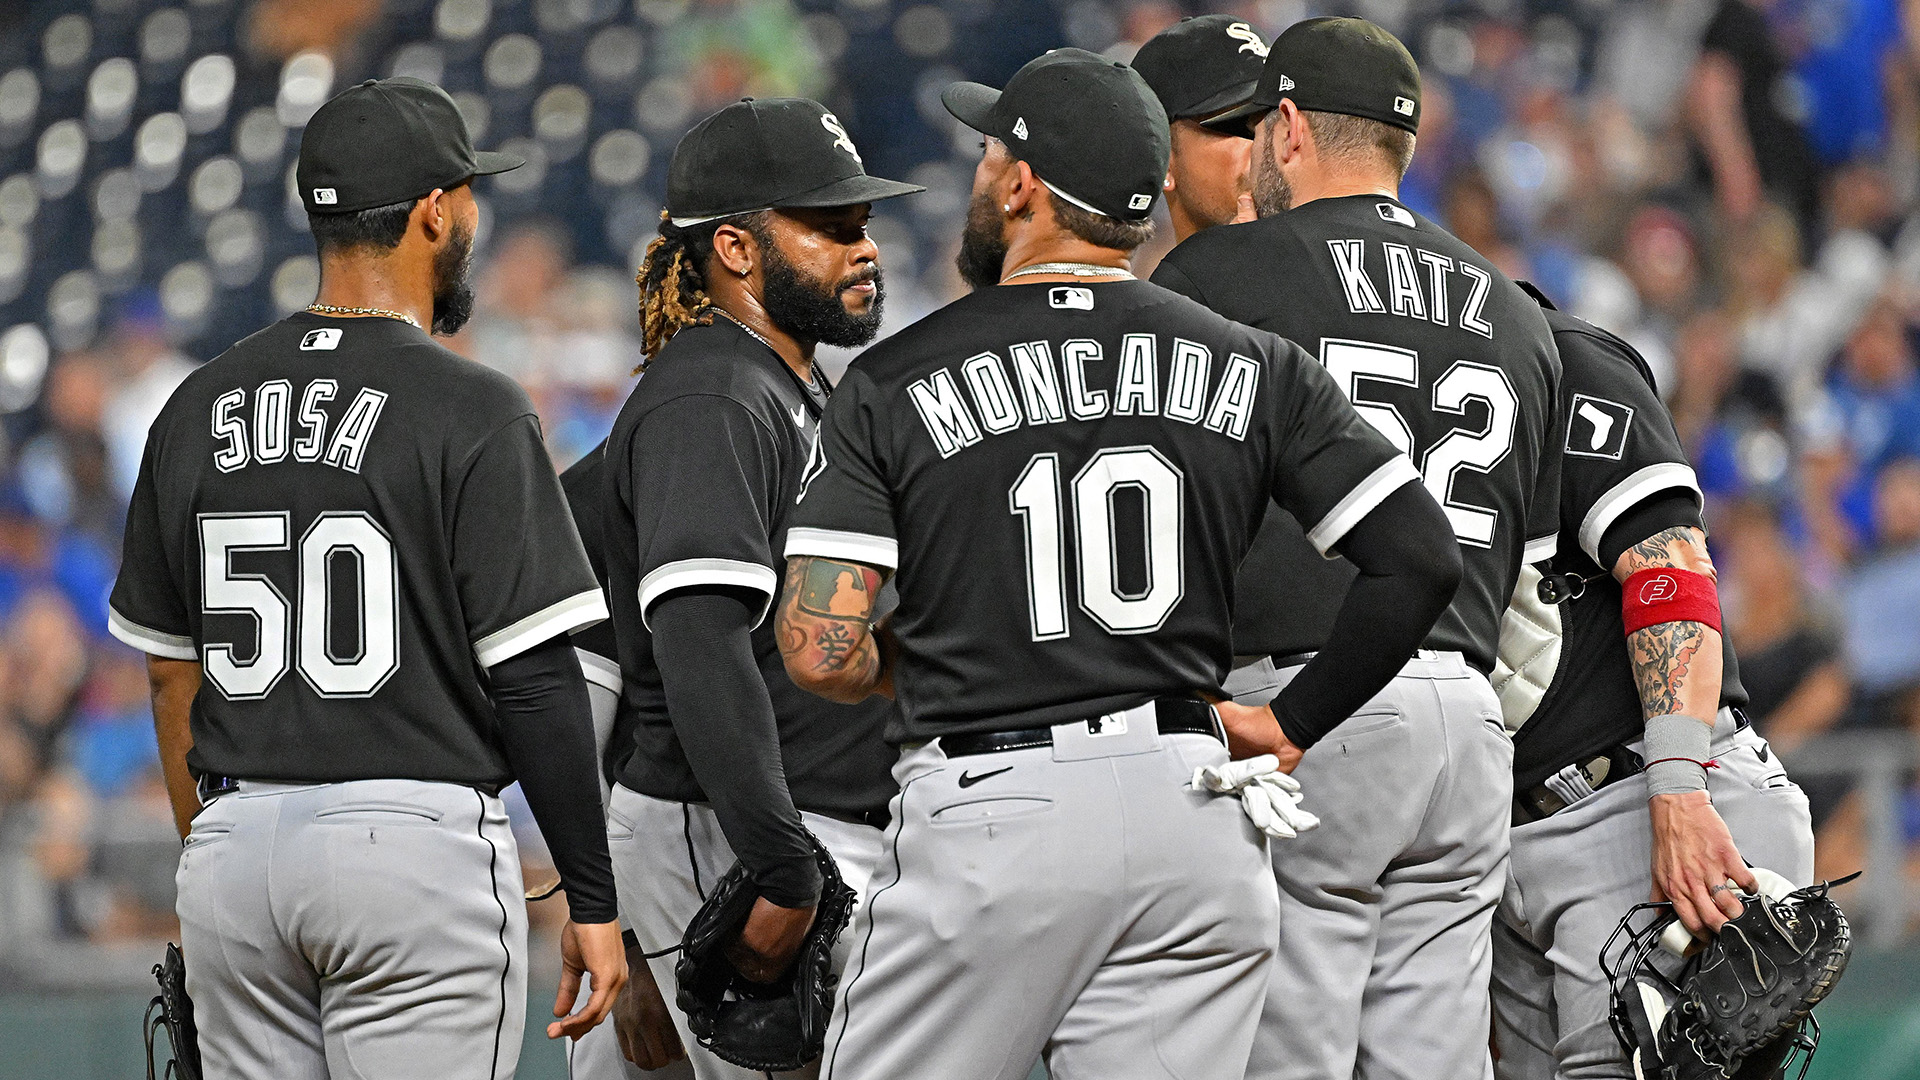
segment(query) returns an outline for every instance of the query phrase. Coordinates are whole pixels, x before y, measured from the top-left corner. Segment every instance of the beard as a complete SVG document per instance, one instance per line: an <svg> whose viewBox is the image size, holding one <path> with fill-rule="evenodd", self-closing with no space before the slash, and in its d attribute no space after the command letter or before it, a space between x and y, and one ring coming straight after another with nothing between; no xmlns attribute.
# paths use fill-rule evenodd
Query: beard
<svg viewBox="0 0 1920 1080"><path fill-rule="evenodd" d="M797 339L841 347L861 347L873 341L881 327L884 287L877 263L835 282L802 276L771 242L762 242L765 261L763 302L771 322ZM850 314L841 298L846 289L869 281L875 286L872 300L864 314Z"/></svg>
<svg viewBox="0 0 1920 1080"><path fill-rule="evenodd" d="M1293 203L1293 195L1289 184L1274 162L1270 138L1262 138L1256 142L1253 157L1251 195L1256 214L1262 218L1273 216L1289 210Z"/></svg>
<svg viewBox="0 0 1920 1080"><path fill-rule="evenodd" d="M975 196L970 205L956 262L957 272L970 289L979 289L997 285L1000 281L1008 249L1004 234L1004 225L985 192Z"/></svg>
<svg viewBox="0 0 1920 1080"><path fill-rule="evenodd" d="M430 332L447 337L456 334L467 322L473 313L475 297L469 274L473 244L473 232L456 220L447 244L435 254L433 264L433 308Z"/></svg>

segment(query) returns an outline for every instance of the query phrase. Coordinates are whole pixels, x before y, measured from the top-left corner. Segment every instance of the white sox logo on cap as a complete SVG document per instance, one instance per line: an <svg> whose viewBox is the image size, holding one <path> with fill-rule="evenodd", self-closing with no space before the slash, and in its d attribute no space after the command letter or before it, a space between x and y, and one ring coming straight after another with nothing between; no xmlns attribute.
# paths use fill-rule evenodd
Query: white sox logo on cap
<svg viewBox="0 0 1920 1080"><path fill-rule="evenodd" d="M1248 52L1264 59L1269 54L1269 48L1248 23L1237 22L1229 25L1226 29L1227 36L1242 42L1235 52Z"/></svg>
<svg viewBox="0 0 1920 1080"><path fill-rule="evenodd" d="M834 114L829 112L823 114L820 119L822 125L827 131L835 136L835 147L843 149L859 163L864 166L864 162L843 126Z"/></svg>

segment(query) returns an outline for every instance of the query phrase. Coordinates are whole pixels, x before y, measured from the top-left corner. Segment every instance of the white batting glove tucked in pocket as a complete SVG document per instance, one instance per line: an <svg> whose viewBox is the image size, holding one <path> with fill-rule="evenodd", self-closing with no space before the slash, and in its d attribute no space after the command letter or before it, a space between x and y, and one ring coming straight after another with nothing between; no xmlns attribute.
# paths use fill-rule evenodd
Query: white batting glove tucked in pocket
<svg viewBox="0 0 1920 1080"><path fill-rule="evenodd" d="M1300 783L1293 777L1278 770L1278 759L1272 755L1260 755L1252 758L1196 768L1191 785L1192 789L1239 796L1244 812L1254 825L1272 838L1291 839L1320 825L1318 817L1303 809Z"/></svg>

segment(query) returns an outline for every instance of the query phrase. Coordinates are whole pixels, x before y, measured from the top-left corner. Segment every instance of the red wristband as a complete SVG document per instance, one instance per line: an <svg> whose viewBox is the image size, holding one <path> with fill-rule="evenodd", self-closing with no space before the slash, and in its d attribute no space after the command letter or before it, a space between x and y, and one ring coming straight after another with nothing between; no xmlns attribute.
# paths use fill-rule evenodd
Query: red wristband
<svg viewBox="0 0 1920 1080"><path fill-rule="evenodd" d="M1691 571L1668 567L1645 569L1632 574L1622 586L1622 612L1625 631L1629 635L1650 626L1679 621L1698 621L1719 633L1722 623L1716 585L1712 577Z"/></svg>

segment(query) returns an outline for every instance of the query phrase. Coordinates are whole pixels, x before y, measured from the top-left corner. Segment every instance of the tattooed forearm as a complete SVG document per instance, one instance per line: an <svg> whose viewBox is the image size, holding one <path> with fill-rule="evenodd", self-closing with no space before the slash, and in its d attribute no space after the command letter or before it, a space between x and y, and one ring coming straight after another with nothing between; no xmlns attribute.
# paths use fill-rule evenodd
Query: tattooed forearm
<svg viewBox="0 0 1920 1080"><path fill-rule="evenodd" d="M1623 582L1634 573L1647 568L1666 567L1684 569L1714 577L1716 573L1708 553L1705 535L1700 529L1685 525L1668 528L1634 545L1621 554L1615 565L1615 578Z"/></svg>
<svg viewBox="0 0 1920 1080"><path fill-rule="evenodd" d="M1636 682L1645 713L1648 717L1685 712L1689 676L1695 665L1695 659L1705 644L1708 627L1696 622L1680 621L1648 626L1628 636L1628 644Z"/></svg>
<svg viewBox="0 0 1920 1080"><path fill-rule="evenodd" d="M855 563L815 557L790 558L775 630L789 674L799 686L835 700L856 701L891 684L880 645L870 625L881 576L873 568Z"/></svg>

